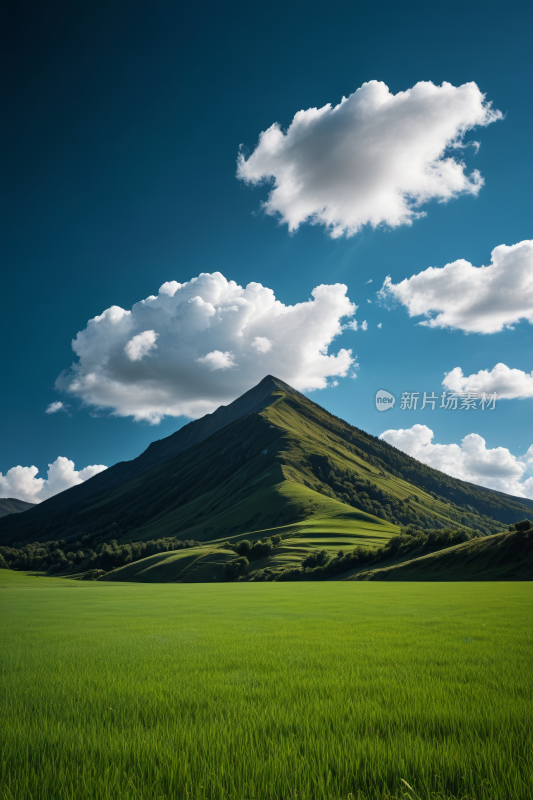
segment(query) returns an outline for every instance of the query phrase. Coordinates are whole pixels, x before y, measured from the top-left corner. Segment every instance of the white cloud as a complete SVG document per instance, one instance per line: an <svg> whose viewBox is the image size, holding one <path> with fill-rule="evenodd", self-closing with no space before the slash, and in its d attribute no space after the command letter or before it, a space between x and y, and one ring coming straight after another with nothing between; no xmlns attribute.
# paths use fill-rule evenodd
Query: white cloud
<svg viewBox="0 0 533 800"><path fill-rule="evenodd" d="M211 371L221 369L223 370L237 366L234 359L234 354L230 351L223 352L216 350L209 353L202 357L196 359L197 363L207 366Z"/></svg>
<svg viewBox="0 0 533 800"><path fill-rule="evenodd" d="M373 302L369 299L367 299L367 303L371 304Z"/></svg>
<svg viewBox="0 0 533 800"><path fill-rule="evenodd" d="M378 323L377 326L380 330L382 327L382 323Z"/></svg>
<svg viewBox="0 0 533 800"><path fill-rule="evenodd" d="M148 330L132 337L132 338L125 346L124 351L129 360L134 361L139 361L145 356L150 353L153 349L157 349L156 340L159 335L152 330Z"/></svg>
<svg viewBox="0 0 533 800"><path fill-rule="evenodd" d="M265 337L256 336L252 343L252 347L256 349L258 353L264 353L269 352L272 348L272 341Z"/></svg>
<svg viewBox="0 0 533 800"><path fill-rule="evenodd" d="M341 348L335 353L328 352L332 343L343 331L343 318L352 318L357 308L346 295L347 287L341 284L317 286L313 291L311 299L291 306L276 300L273 291L255 282L243 288L218 273L201 275L184 284L173 281L163 284L158 294L136 303L130 311L114 306L90 321L72 343L78 359L71 370L58 377L57 386L90 405L110 409L116 414L157 423L164 415L198 417L232 400L256 384L267 374L273 374L301 391L325 388L332 377L346 376L355 363L351 350ZM157 346L150 349L148 358L131 359L130 355L145 353L144 344L154 343L157 336ZM143 347L131 344L141 341Z"/></svg>
<svg viewBox="0 0 533 800"><path fill-rule="evenodd" d="M45 414L52 414L56 413L60 411L68 411L68 405L63 403L60 401L56 401L49 404L45 410Z"/></svg>
<svg viewBox="0 0 533 800"><path fill-rule="evenodd" d="M74 470L74 462L64 457L58 457L54 462L48 465L48 479L37 478L39 470L34 466L28 467L16 466L7 471L5 476L0 473L0 497L9 498L14 498L31 503L39 503L58 493L83 482L106 469L105 465L91 465L79 471Z"/></svg>
<svg viewBox="0 0 533 800"><path fill-rule="evenodd" d="M415 424L411 429L387 430L378 437L420 461L453 477L513 495L533 499L533 477L524 478L533 465L533 444L525 456L517 458L506 448L501 447L487 449L486 442L479 434L471 433L465 437L460 444L433 444L434 432L425 425Z"/></svg>
<svg viewBox="0 0 533 800"><path fill-rule="evenodd" d="M343 325L342 328L344 330L352 330L357 331L359 330L366 331L368 327L367 321L366 320L359 322L354 319Z"/></svg>
<svg viewBox="0 0 533 800"><path fill-rule="evenodd" d="M330 104L297 112L285 134L277 122L260 135L258 144L248 159L239 153L237 177L252 185L273 180L273 188L263 206L267 214L276 215L294 232L305 221L324 225L332 237L352 236L366 224L374 226L384 223L393 227L410 222L423 215L419 208L431 199L445 201L464 193L477 195L484 181L477 169L467 176L465 163L456 156L464 147L463 140L466 133L478 125L485 126L503 116L492 109L474 82L455 87L448 83L437 86L430 82L419 82L412 89L393 95L382 81L369 81L334 108Z"/></svg>
<svg viewBox="0 0 533 800"><path fill-rule="evenodd" d="M370 280L367 280L365 285L367 285L373 282L373 279L368 279Z"/></svg>
<svg viewBox="0 0 533 800"><path fill-rule="evenodd" d="M395 285L388 276L379 293L380 299L385 303L391 298L403 304L411 317L423 315L429 318L418 324L436 328L449 328L486 334L498 332L524 319L533 324L533 240L525 240L512 246L500 245L492 251L491 265L476 267L462 259L440 268L431 267L420 273Z"/></svg>
<svg viewBox="0 0 533 800"><path fill-rule="evenodd" d="M508 399L533 397L533 372L527 373L518 369L512 369L502 363L498 363L492 370L482 370L468 376L463 375L462 369L457 367L447 373L442 383L453 392L470 392L480 394L484 393L489 394L497 393L499 399Z"/></svg>

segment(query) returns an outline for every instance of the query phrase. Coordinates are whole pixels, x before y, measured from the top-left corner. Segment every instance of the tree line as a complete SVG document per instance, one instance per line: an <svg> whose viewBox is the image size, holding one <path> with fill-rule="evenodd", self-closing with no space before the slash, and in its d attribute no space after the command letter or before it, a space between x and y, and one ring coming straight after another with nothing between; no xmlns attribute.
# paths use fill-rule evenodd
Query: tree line
<svg viewBox="0 0 533 800"><path fill-rule="evenodd" d="M84 536L84 540L72 543L61 540L42 543L37 542L16 547L0 546L0 568L17 570L45 572L50 575L61 575L89 573L93 577L98 573L106 572L158 553L195 547L202 543L192 540L182 540L172 537L154 540L120 543L115 540L93 544L90 537Z"/></svg>

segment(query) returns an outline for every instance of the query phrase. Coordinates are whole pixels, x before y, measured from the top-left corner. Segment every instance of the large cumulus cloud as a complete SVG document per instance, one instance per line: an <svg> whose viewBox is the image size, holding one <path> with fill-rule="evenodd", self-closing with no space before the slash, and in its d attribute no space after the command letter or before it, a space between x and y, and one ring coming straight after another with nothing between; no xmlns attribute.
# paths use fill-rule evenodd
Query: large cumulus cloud
<svg viewBox="0 0 533 800"><path fill-rule="evenodd" d="M346 375L354 363L351 350L339 349L337 353L328 353L331 343L343 330L342 318L352 317L357 308L346 295L346 285L320 285L312 291L312 299L288 307L275 298L273 291L255 282L243 288L217 272L212 274L204 273L183 285L173 280L162 285L157 296L151 296L134 305L130 312L114 305L90 321L72 343L79 360L58 379L58 387L83 400L85 404L110 409L116 414L157 423L165 415L196 418L237 397L257 383L267 374L273 374L300 390L325 388L330 377Z"/></svg>
<svg viewBox="0 0 533 800"><path fill-rule="evenodd" d="M485 126L502 117L501 113L492 109L474 82L455 87L448 83L437 86L430 82L419 82L412 88L394 95L383 82L369 81L335 107L330 105L298 111L285 133L276 122L260 135L258 144L248 159L239 153L237 177L250 184L273 180L274 185L263 207L268 214L277 215L294 231L305 221L324 225L332 237L351 236L367 224L396 226L410 223L422 214L420 207L430 200L446 201L461 194L478 194L484 180L477 170L468 175L461 157L465 133L477 126Z"/></svg>
<svg viewBox="0 0 533 800"><path fill-rule="evenodd" d="M415 424L411 429L386 430L379 437L420 461L453 477L520 497L533 498L533 477L525 477L533 466L533 444L525 456L517 458L505 447L487 448L485 439L478 434L472 433L464 437L460 445L455 443L446 445L433 443L434 433L427 425Z"/></svg>
<svg viewBox="0 0 533 800"><path fill-rule="evenodd" d="M511 326L523 319L533 324L533 240L525 240L512 246L501 245L492 250L491 263L487 266L475 267L466 260L460 259L441 268L431 267L395 285L388 276L379 294L381 301L385 303L392 298L405 306L410 316L424 316L429 318L419 323L428 327L458 329L468 333L493 334Z"/></svg>
<svg viewBox="0 0 533 800"><path fill-rule="evenodd" d="M48 465L47 479L36 477L40 471L34 466L28 467L16 466L7 471L5 476L0 473L0 497L7 498L14 498L31 503L39 503L58 493L83 482L106 469L105 465L90 465L76 472L74 462L64 457L58 457L54 462Z"/></svg>

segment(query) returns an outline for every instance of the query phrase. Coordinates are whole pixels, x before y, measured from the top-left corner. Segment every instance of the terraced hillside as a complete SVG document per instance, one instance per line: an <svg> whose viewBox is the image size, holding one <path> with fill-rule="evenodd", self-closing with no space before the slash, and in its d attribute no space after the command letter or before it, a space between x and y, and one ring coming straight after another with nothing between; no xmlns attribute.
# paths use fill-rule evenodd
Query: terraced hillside
<svg viewBox="0 0 533 800"><path fill-rule="evenodd" d="M246 577L267 579L267 575L257 576L266 570L274 576L280 571L299 568L303 559L312 552L325 550L332 555L343 549L347 551L357 547L376 548L388 542L398 531L397 527L352 510L344 510L334 516L342 508L341 504L331 501L329 509L331 516L314 518L287 526L255 532L248 537L250 544L274 538L275 544L267 547L268 552L258 557L251 555ZM213 541L177 552L171 550L151 555L138 561L134 561L100 576L101 580L169 583L176 582L195 583L227 580L226 565L237 557L236 546L241 536L235 536L229 541ZM81 577L75 571L70 577Z"/></svg>

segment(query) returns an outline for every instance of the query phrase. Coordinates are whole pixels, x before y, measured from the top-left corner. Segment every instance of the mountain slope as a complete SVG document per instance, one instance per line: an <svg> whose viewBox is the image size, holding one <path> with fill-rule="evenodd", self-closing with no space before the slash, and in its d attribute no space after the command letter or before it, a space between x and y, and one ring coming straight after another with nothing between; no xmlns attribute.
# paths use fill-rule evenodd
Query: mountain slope
<svg viewBox="0 0 533 800"><path fill-rule="evenodd" d="M0 498L0 518L10 514L19 513L26 511L34 507L36 505L34 504L14 498Z"/></svg>
<svg viewBox="0 0 533 800"><path fill-rule="evenodd" d="M506 532L463 543L432 554L386 567L362 571L352 576L347 580L445 581L456 581L533 580L533 528L528 531L518 531Z"/></svg>
<svg viewBox="0 0 533 800"><path fill-rule="evenodd" d="M377 532L386 526L390 536L400 525L427 528L466 526L490 534L521 518L533 519L533 509L514 498L459 481L430 468L381 441L340 420L277 379L267 376L260 384L227 407L187 425L168 438L154 443L138 459L116 465L81 485L68 490L20 516L0 520L0 543L60 540L75 542L90 540L92 546L113 539L125 541L174 536L203 542L265 535L265 531L318 520L331 520L345 514L355 530L363 517Z"/></svg>
<svg viewBox="0 0 533 800"><path fill-rule="evenodd" d="M272 393L280 389L285 393L303 397L297 391L278 379L268 376L257 385L227 406L221 406L214 412L185 425L173 434L164 439L155 441L138 457L128 462L120 462L83 483L68 489L46 500L39 508L56 511L86 503L95 502L97 497L102 496L115 488L149 472L183 452L200 443L224 427L237 420L261 410L276 399Z"/></svg>

